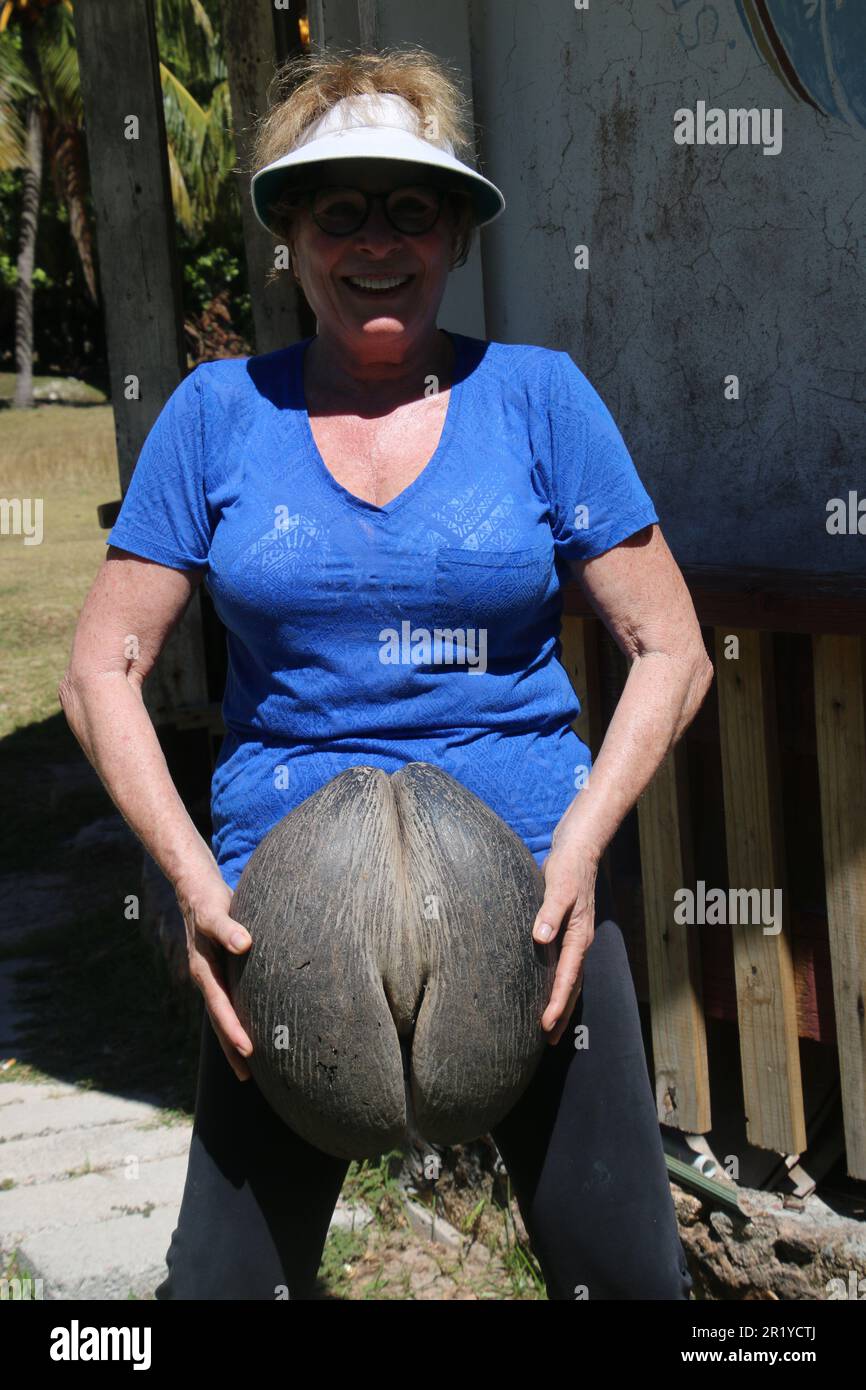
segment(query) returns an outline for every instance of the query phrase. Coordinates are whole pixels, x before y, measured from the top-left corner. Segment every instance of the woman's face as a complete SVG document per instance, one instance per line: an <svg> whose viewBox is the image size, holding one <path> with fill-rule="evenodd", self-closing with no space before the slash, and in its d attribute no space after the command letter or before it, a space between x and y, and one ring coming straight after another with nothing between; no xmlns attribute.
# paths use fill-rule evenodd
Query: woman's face
<svg viewBox="0 0 866 1390"><path fill-rule="evenodd" d="M337 237L324 232L314 221L308 206L302 207L294 220L292 244L297 272L321 334L336 338L347 351L368 360L397 360L415 344L424 342L433 330L453 257L454 209L446 197L440 217L430 231L417 235L404 235L390 225L381 201L371 203L368 220L357 232ZM352 187L382 194L401 185L426 183L425 171L417 166L360 159L322 167L315 180L316 186ZM357 283L358 277L368 281L401 278L396 287L365 288Z"/></svg>

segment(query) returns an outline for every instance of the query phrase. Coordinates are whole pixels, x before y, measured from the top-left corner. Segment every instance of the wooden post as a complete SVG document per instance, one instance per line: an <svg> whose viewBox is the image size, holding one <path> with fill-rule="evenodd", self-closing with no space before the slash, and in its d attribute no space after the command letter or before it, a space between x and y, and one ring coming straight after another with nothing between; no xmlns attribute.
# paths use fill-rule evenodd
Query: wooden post
<svg viewBox="0 0 866 1390"><path fill-rule="evenodd" d="M130 0L121 7L112 0L79 0L74 10L91 184L95 215L120 479L124 493L144 441L165 401L186 373L180 275L176 250L167 149L152 0ZM127 384L130 377L138 379L139 398L130 398Z"/></svg>
<svg viewBox="0 0 866 1390"><path fill-rule="evenodd" d="M581 704L581 711L573 725L574 730L589 748L593 756L597 753L603 738L603 723L600 702L600 690L598 656L598 620L578 618L567 614L561 618L561 661L568 674L575 692Z"/></svg>
<svg viewBox="0 0 866 1390"><path fill-rule="evenodd" d="M104 310L121 487L125 493L143 443L168 397L186 373L180 276L176 248L153 0L78 0L74 12ZM207 691L199 596L197 592L170 638L142 693L155 723L168 719L179 705L205 703Z"/></svg>
<svg viewBox="0 0 866 1390"><path fill-rule="evenodd" d="M358 0L309 0L308 11L311 44L317 48L335 47L340 48L355 48L361 44L361 33Z"/></svg>
<svg viewBox="0 0 866 1390"><path fill-rule="evenodd" d="M674 893L694 883L688 799L686 753L682 742L670 752L637 803L657 1108L659 1121L690 1133L703 1133L712 1128L707 1051L700 972L699 927L674 921Z"/></svg>
<svg viewBox="0 0 866 1390"><path fill-rule="evenodd" d="M864 713L863 642L855 636L818 635L813 640L817 744L828 921L848 1174L866 1180L866 979L866 720Z"/></svg>
<svg viewBox="0 0 866 1390"><path fill-rule="evenodd" d="M716 628L716 659L729 885L738 889L782 889L783 921L779 934L766 934L761 923L732 925L742 1068L748 1139L753 1144L785 1154L802 1152L806 1142L793 969L783 851L777 747L774 736L774 683L770 634L745 630L731 633ZM729 659L724 646L731 636L738 640L739 657Z"/></svg>
<svg viewBox="0 0 866 1390"><path fill-rule="evenodd" d="M580 618L564 613L561 622L561 646L560 661L567 673L581 706L580 713L571 726L589 749L592 760L597 756L605 735L599 650L602 628L601 622L595 617ZM613 886L612 875L611 850L609 846L602 856L598 872Z"/></svg>
<svg viewBox="0 0 866 1390"><path fill-rule="evenodd" d="M256 351L261 354L288 345L302 337L299 297L296 282L288 269L283 270L278 279L268 282L266 277L274 269L275 241L255 217L250 197L251 159L256 120L266 112L278 61L275 28L276 12L267 5L250 5L247 0L222 0L221 17L224 48L228 68L235 144L238 158L238 179L248 280L254 326Z"/></svg>

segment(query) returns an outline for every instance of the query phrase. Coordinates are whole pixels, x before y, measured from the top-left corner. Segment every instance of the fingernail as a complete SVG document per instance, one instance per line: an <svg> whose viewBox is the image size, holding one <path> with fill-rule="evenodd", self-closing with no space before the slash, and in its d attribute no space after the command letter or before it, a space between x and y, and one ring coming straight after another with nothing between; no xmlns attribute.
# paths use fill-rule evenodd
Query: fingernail
<svg viewBox="0 0 866 1390"><path fill-rule="evenodd" d="M536 929L536 939L546 942L550 940L553 935L553 929L548 923L541 923Z"/></svg>
<svg viewBox="0 0 866 1390"><path fill-rule="evenodd" d="M249 938L246 934L239 931L233 934L230 940L232 946L238 949L245 947Z"/></svg>

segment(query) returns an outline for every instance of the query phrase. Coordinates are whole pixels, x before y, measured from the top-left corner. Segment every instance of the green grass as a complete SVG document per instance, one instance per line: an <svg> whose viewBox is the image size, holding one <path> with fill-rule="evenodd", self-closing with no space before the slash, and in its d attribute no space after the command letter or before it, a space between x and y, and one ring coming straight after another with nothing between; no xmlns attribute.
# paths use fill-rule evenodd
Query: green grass
<svg viewBox="0 0 866 1390"><path fill-rule="evenodd" d="M0 410L0 498L42 501L41 543L27 545L22 535L0 534L0 606L5 614L0 637L0 737L47 718L58 710L57 687L66 667L78 613L105 553L105 536L97 523L96 506L119 497L112 409L108 406L80 407L40 406L31 411Z"/></svg>
<svg viewBox="0 0 866 1390"><path fill-rule="evenodd" d="M352 1267L363 1257L368 1245L368 1238L365 1232L353 1232L336 1230L328 1236L319 1272L319 1279L326 1286L329 1297L339 1299L348 1299L351 1289L351 1279Z"/></svg>
<svg viewBox="0 0 866 1390"><path fill-rule="evenodd" d="M461 1254L428 1243L408 1230L403 1191L396 1179L400 1169L400 1153L394 1150L377 1160L351 1164L341 1192L346 1201L362 1203L373 1213L373 1222L360 1231L335 1230L327 1239L319 1274L322 1297L354 1301L385 1300L411 1300L416 1297L411 1284L411 1252L420 1253L435 1263L444 1279L486 1301L537 1301L546 1299L545 1284L536 1260L516 1230L509 1184L507 1194L508 1207L502 1207L489 1195L470 1201L463 1194L459 1199L452 1193L439 1199L435 1186L430 1193L417 1193L412 1200L430 1206L450 1224L488 1248L494 1257L481 1276L471 1272ZM405 1269L393 1254L402 1247L410 1247Z"/></svg>
<svg viewBox="0 0 866 1390"><path fill-rule="evenodd" d="M33 375L34 399L41 402L57 400L60 404L104 404L106 399L103 392L73 377L65 377ZM12 402L14 398L16 375L12 372L0 372L0 402Z"/></svg>

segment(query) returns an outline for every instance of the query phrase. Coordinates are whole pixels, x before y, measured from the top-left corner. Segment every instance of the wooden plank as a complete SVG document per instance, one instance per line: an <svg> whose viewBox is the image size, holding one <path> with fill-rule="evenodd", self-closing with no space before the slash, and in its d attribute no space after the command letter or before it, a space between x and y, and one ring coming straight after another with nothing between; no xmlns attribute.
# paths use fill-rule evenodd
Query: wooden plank
<svg viewBox="0 0 866 1390"><path fill-rule="evenodd" d="M765 633L717 629L715 666L718 691L729 888L744 890L769 890L771 904L775 888L782 892L781 931L767 935L760 920L726 927L706 925L703 930L730 931L732 935L740 1036L740 1049L748 1139L753 1144L785 1154L802 1152L806 1142L790 930L783 855L778 758L774 735L775 698L770 635ZM739 657L729 658L725 644L732 636L739 640Z"/></svg>
<svg viewBox="0 0 866 1390"><path fill-rule="evenodd" d="M589 749L592 758L596 757L603 741L605 730L600 673L599 648L603 627L598 618L586 619L563 617L560 638L561 646L560 661L567 673L581 706L579 714L571 726ZM602 855L598 874L606 876L610 889L614 888L610 847Z"/></svg>
<svg viewBox="0 0 866 1390"><path fill-rule="evenodd" d="M385 0L357 0L357 4L359 16L359 29L360 43L365 50L375 50L384 46L384 40L381 31L381 16Z"/></svg>
<svg viewBox="0 0 866 1390"><path fill-rule="evenodd" d="M309 0L308 7L311 46L322 48L334 46L339 48L360 46L361 32L358 0Z"/></svg>
<svg viewBox="0 0 866 1390"><path fill-rule="evenodd" d="M100 528L106 530L110 530L114 525L120 512L121 504L120 498L110 502L97 505L97 520Z"/></svg>
<svg viewBox="0 0 866 1390"><path fill-rule="evenodd" d="M565 616L562 621L561 636L561 662L568 674L575 692L581 704L581 711L571 727L588 746L592 755L596 755L603 739L603 732L598 656L598 620Z"/></svg>
<svg viewBox="0 0 866 1390"><path fill-rule="evenodd" d="M168 397L186 373L186 355L183 341L181 286L176 246L154 15L153 0L127 0L121 7L112 0L78 0L74 14L98 251L100 283L105 320L120 481L125 493L144 440ZM199 703L207 699L199 596L197 592L168 640L142 694L152 718L160 723L177 703ZM138 397L130 400L127 385L132 376L138 383ZM137 138L126 138L132 129L129 117L137 118Z"/></svg>
<svg viewBox="0 0 866 1390"><path fill-rule="evenodd" d="M866 576L843 573L816 574L803 571L778 571L736 567L725 570L699 565L682 565L682 571L702 625L735 630L743 627L756 630L858 635L866 631ZM574 582L563 589L564 611L575 616L592 616L594 612L580 586Z"/></svg>
<svg viewBox="0 0 866 1390"><path fill-rule="evenodd" d="M234 136L239 170L237 174L248 283L254 324L256 353L266 353L295 342L302 336L298 287L289 269L280 270L278 278L267 279L275 267L276 239L263 228L253 213L249 186L252 173L252 149L256 120L267 111L272 83L278 63L275 29L276 12L267 5L250 5L247 0L222 0L221 11L222 36L229 77Z"/></svg>
<svg viewBox="0 0 866 1390"><path fill-rule="evenodd" d="M712 1127L706 1037L700 978L699 926L674 921L675 892L694 883L688 807L686 750L681 742L669 753L637 803L657 1109L659 1121L690 1133L705 1133Z"/></svg>
<svg viewBox="0 0 866 1390"><path fill-rule="evenodd" d="M828 920L848 1174L866 1180L866 1006L866 848L866 719L864 715L864 644L859 638L822 635L813 640L817 743Z"/></svg>

